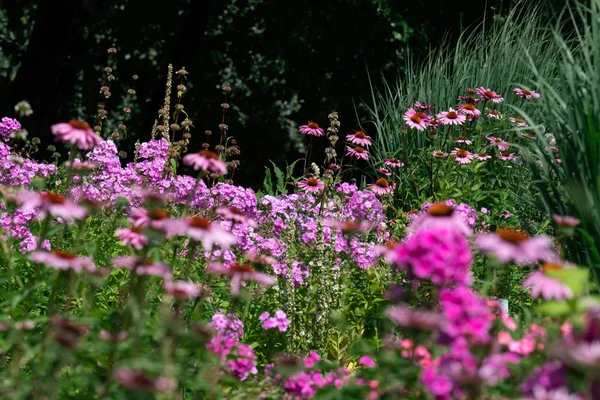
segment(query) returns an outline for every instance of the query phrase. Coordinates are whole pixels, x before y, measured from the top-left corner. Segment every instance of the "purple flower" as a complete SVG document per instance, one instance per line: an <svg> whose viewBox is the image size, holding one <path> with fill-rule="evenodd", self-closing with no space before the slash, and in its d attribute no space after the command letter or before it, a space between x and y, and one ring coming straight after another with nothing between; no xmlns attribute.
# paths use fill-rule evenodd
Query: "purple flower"
<svg viewBox="0 0 600 400"><path fill-rule="evenodd" d="M0 123L0 137L6 142L10 141L10 133L21 130L21 124L15 119L7 117L3 117Z"/></svg>

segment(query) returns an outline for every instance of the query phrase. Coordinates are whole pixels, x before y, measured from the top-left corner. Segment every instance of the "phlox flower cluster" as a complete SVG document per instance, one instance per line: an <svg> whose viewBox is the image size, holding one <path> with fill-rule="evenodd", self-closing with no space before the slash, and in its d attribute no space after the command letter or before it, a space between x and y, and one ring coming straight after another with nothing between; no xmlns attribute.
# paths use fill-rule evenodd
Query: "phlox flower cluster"
<svg viewBox="0 0 600 400"><path fill-rule="evenodd" d="M243 381L251 374L257 374L257 369L255 364L256 356L252 348L248 345L239 342L235 339L222 336L217 336L210 341L206 346L207 349L219 356L222 361L225 365L227 371L238 379Z"/></svg>
<svg viewBox="0 0 600 400"><path fill-rule="evenodd" d="M242 322L236 315L231 313L227 314L218 313L213 316L210 325L217 331L219 336L235 340L240 340L244 335L244 326Z"/></svg>
<svg viewBox="0 0 600 400"><path fill-rule="evenodd" d="M290 324L290 320L287 317L286 313L281 310L277 310L272 318L268 312L263 313L259 316L259 320L262 321L262 327L266 330L276 328L281 332L286 332Z"/></svg>

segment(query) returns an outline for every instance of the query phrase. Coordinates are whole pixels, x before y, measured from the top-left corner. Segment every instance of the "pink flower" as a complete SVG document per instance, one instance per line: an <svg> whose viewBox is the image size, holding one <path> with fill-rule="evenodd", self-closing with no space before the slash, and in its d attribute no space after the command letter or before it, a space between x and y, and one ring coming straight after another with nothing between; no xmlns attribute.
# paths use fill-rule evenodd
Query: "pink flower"
<svg viewBox="0 0 600 400"><path fill-rule="evenodd" d="M187 281L173 281L165 280L163 284L164 287L167 292L177 299L186 300L192 298L196 298L201 292L202 286L196 283Z"/></svg>
<svg viewBox="0 0 600 400"><path fill-rule="evenodd" d="M446 158L448 157L448 153L446 153L440 150L435 150L437 151L433 151L432 154L435 158Z"/></svg>
<svg viewBox="0 0 600 400"><path fill-rule="evenodd" d="M488 114L487 114L489 118L498 119L498 120L502 119L502 115L496 110L493 109L489 110Z"/></svg>
<svg viewBox="0 0 600 400"><path fill-rule="evenodd" d="M287 317L286 313L281 310L275 312L274 318L269 316L271 315L267 312L260 314L259 320L263 321L262 327L266 330L276 328L281 332L286 332L290 324L290 320Z"/></svg>
<svg viewBox="0 0 600 400"><path fill-rule="evenodd" d="M487 138L491 143L493 145L497 147L501 151L505 151L509 149L509 145L503 140L501 138L497 138L492 136L488 136Z"/></svg>
<svg viewBox="0 0 600 400"><path fill-rule="evenodd" d="M435 108L434 106L419 102L420 101L415 101L414 103L414 107L417 108L424 110L432 110Z"/></svg>
<svg viewBox="0 0 600 400"><path fill-rule="evenodd" d="M316 193L322 191L324 188L324 183L320 180L316 178L312 177L308 178L305 178L301 181L297 183L296 182L296 186L309 193Z"/></svg>
<svg viewBox="0 0 600 400"><path fill-rule="evenodd" d="M472 234L472 230L461 213L455 212L455 208L445 203L436 203L429 206L426 213L420 214L413 219L408 228L408 232L415 232L423 228L436 227L451 228L457 230L465 236L469 236ZM475 222L473 218L472 227Z"/></svg>
<svg viewBox="0 0 600 400"><path fill-rule="evenodd" d="M474 154L474 158L475 158L481 161L485 161L491 158L491 156L484 153L477 153L479 154Z"/></svg>
<svg viewBox="0 0 600 400"><path fill-rule="evenodd" d="M89 124L83 121L72 120L67 123L60 123L51 126L51 130L58 140L64 143L71 143L81 150L90 150L103 140L100 136L96 135L92 130Z"/></svg>
<svg viewBox="0 0 600 400"><path fill-rule="evenodd" d="M145 235L140 233L140 229L135 227L129 228L120 228L115 231L116 235L119 240L125 245L131 244L135 249L140 250L142 249L144 245L148 244L148 237Z"/></svg>
<svg viewBox="0 0 600 400"><path fill-rule="evenodd" d="M154 261L148 258L140 257L119 256L113 259L114 265L123 268L132 270L135 274L139 275L158 276L168 280L170 279L172 274L170 267L163 263Z"/></svg>
<svg viewBox="0 0 600 400"><path fill-rule="evenodd" d="M527 125L526 121L521 117L509 117L509 121L512 123L516 124L519 127L526 127Z"/></svg>
<svg viewBox="0 0 600 400"><path fill-rule="evenodd" d="M442 324L442 317L440 313L410 308L405 305L399 305L397 306L391 307L386 310L385 315L399 326L410 328L415 328L428 331L438 330Z"/></svg>
<svg viewBox="0 0 600 400"><path fill-rule="evenodd" d="M560 216L554 213L553 218L553 219L557 225L563 227L574 228L578 226L581 222L579 219L571 216Z"/></svg>
<svg viewBox="0 0 600 400"><path fill-rule="evenodd" d="M351 221L340 221L329 219L325 219L323 222L325 226L327 226L333 229L339 230L343 233L354 233L367 231L371 229L376 225L374 222L366 221L357 222Z"/></svg>
<svg viewBox="0 0 600 400"><path fill-rule="evenodd" d="M358 131L353 134L349 135L346 136L346 139L351 143L364 147L368 147L372 144L371 139L370 137L365 134L366 133L362 131Z"/></svg>
<svg viewBox="0 0 600 400"><path fill-rule="evenodd" d="M392 174L392 172L385 168L378 168L376 171L381 174L387 177L391 176Z"/></svg>
<svg viewBox="0 0 600 400"><path fill-rule="evenodd" d="M523 400L582 400L585 398L583 396L576 394L570 394L566 387L562 387L554 389L547 389L541 386L534 386L531 396L523 398Z"/></svg>
<svg viewBox="0 0 600 400"><path fill-rule="evenodd" d="M222 216L227 219L239 224L248 226L252 227L256 227L257 223L252 219L247 217L246 213L234 207L220 207L216 209L216 213Z"/></svg>
<svg viewBox="0 0 600 400"><path fill-rule="evenodd" d="M481 115L481 111L477 109L473 103L467 103L463 104L459 104L457 107L458 111L463 114L467 115L471 117L477 118Z"/></svg>
<svg viewBox="0 0 600 400"><path fill-rule="evenodd" d="M200 217L192 217L184 219L175 219L165 220L164 224L164 228L167 232L167 236L171 236L179 234L187 236L193 240L201 243L206 251L210 251L215 244L216 244L226 249L236 243L237 239L233 235L214 223L212 223L208 220Z"/></svg>
<svg viewBox="0 0 600 400"><path fill-rule="evenodd" d="M393 158L389 158L384 161L384 165L389 167L392 168L399 168L404 166L404 163L397 159L392 157Z"/></svg>
<svg viewBox="0 0 600 400"><path fill-rule="evenodd" d="M455 156L457 163L462 164L466 164L471 163L474 155L466 150L456 148L450 153Z"/></svg>
<svg viewBox="0 0 600 400"><path fill-rule="evenodd" d="M516 88L515 87L514 92L522 98L524 99L539 98L540 94L534 91L532 91L525 89L520 88Z"/></svg>
<svg viewBox="0 0 600 400"><path fill-rule="evenodd" d="M39 208L38 217L42 219L49 214L57 218L61 218L68 223L73 223L74 219L83 219L87 214L87 210L83 207L64 197L58 194L50 192L38 192L22 191L17 196L17 202L23 210L30 210Z"/></svg>
<svg viewBox="0 0 600 400"><path fill-rule="evenodd" d="M346 155L349 155L357 159L368 160L369 158L369 153L363 148L359 146L357 146L354 148L346 147L347 151Z"/></svg>
<svg viewBox="0 0 600 400"><path fill-rule="evenodd" d="M556 259L556 255L552 248L552 243L551 239L545 236L540 236L530 237L526 232L516 230L509 228L499 228L496 234L482 234L477 237L476 242L476 246L480 251L493 254L501 263L507 263L512 261L519 265L527 265L536 263L538 261L551 261Z"/></svg>
<svg viewBox="0 0 600 400"><path fill-rule="evenodd" d="M466 115L457 113L454 109L451 108L447 111L442 112L437 114L437 118L442 125L462 125L466 120Z"/></svg>
<svg viewBox="0 0 600 400"><path fill-rule="evenodd" d="M215 153L208 150L203 149L198 153L194 153L185 155L182 160L185 165L192 166L196 171L201 170L206 171L210 173L214 173L218 175L225 175L227 172L227 167L225 163L219 159L219 156Z"/></svg>
<svg viewBox="0 0 600 400"><path fill-rule="evenodd" d="M239 296L239 288L242 280L253 280L264 286L272 286L276 281L276 279L269 275L257 272L249 265L245 264L243 265L239 264L235 264L230 267L226 267L220 264L211 264L208 270L224 275L231 276L231 294L236 297Z"/></svg>
<svg viewBox="0 0 600 400"><path fill-rule="evenodd" d="M506 219L507 219L514 215L509 211L508 210L504 210L501 215L501 217L505 218Z"/></svg>
<svg viewBox="0 0 600 400"><path fill-rule="evenodd" d="M309 354L304 360L304 364L305 368L311 368L322 359L321 358L314 350L311 350Z"/></svg>
<svg viewBox="0 0 600 400"><path fill-rule="evenodd" d="M394 190L395 188L395 184L393 183L390 184L385 178L380 178L373 184L368 185L369 189L379 196L387 195L391 194Z"/></svg>
<svg viewBox="0 0 600 400"><path fill-rule="evenodd" d="M299 131L303 134L306 135L315 136L317 137L324 136L324 131L321 127L320 129L319 125L315 122L310 121L307 125L303 125L299 127Z"/></svg>
<svg viewBox="0 0 600 400"><path fill-rule="evenodd" d="M376 365L374 360L370 357L366 355L365 355L361 357L360 358L358 362L361 365L368 368L374 368L375 366Z"/></svg>
<svg viewBox="0 0 600 400"><path fill-rule="evenodd" d="M510 153L506 151L496 154L496 157L503 161L510 161L515 159L516 157L514 153Z"/></svg>
<svg viewBox="0 0 600 400"><path fill-rule="evenodd" d="M21 124L15 119L7 117L3 117L0 123L0 137L3 141L8 142L12 133L16 131L21 131Z"/></svg>
<svg viewBox="0 0 600 400"><path fill-rule="evenodd" d="M411 108L405 112L404 116L404 120L410 128L416 129L422 132L429 124L430 117L421 111L418 111L413 108Z"/></svg>
<svg viewBox="0 0 600 400"><path fill-rule="evenodd" d="M557 279L547 276L544 272L549 269L554 269L555 264L547 263L542 267L542 270L538 270L531 273L523 282L523 288L531 287L531 296L535 298L541 297L548 301L549 300L556 300L558 301L572 298L573 294L570 288L560 282ZM562 268L559 265L558 268Z"/></svg>
<svg viewBox="0 0 600 400"><path fill-rule="evenodd" d="M457 143L463 143L467 145L471 145L472 143L472 141L467 138L463 136L459 136L455 141Z"/></svg>
<svg viewBox="0 0 600 400"><path fill-rule="evenodd" d="M77 273L83 272L96 273L96 268L92 260L87 257L80 257L68 252L57 250L50 252L42 250L36 250L29 254L30 260L36 263L43 264L51 268L58 270L68 270L70 269Z"/></svg>
<svg viewBox="0 0 600 400"><path fill-rule="evenodd" d="M141 370L125 368L122 367L117 369L114 374L114 379L120 384L125 387L131 389L139 390L147 392L167 392L174 389L176 386L176 382L173 378L159 377L152 377Z"/></svg>
<svg viewBox="0 0 600 400"><path fill-rule="evenodd" d="M503 97L490 89L489 88L487 89L483 87L480 87L476 89L476 93L480 95L483 100L489 100L495 103L499 103L503 101Z"/></svg>
<svg viewBox="0 0 600 400"><path fill-rule="evenodd" d="M125 331L110 332L106 330L101 330L98 335L101 340L113 342L120 342L126 340L128 337L128 333Z"/></svg>

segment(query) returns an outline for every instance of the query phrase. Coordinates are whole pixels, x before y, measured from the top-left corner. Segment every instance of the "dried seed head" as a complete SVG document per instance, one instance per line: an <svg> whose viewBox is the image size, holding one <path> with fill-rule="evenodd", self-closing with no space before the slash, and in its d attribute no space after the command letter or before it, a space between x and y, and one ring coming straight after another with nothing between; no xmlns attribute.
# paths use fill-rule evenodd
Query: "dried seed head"
<svg viewBox="0 0 600 400"><path fill-rule="evenodd" d="M219 175L215 173L211 173L210 176L210 178L214 180L218 179L220 175Z"/></svg>
<svg viewBox="0 0 600 400"><path fill-rule="evenodd" d="M98 113L103 116L104 116L108 113L107 112L105 109L102 109L98 110Z"/></svg>
<svg viewBox="0 0 600 400"><path fill-rule="evenodd" d="M175 109L180 111L184 109L184 105L182 104L177 104L175 107Z"/></svg>
<svg viewBox="0 0 600 400"><path fill-rule="evenodd" d="M119 155L120 158L124 158L123 159L127 157L127 152L123 151L119 151L118 155Z"/></svg>
<svg viewBox="0 0 600 400"><path fill-rule="evenodd" d="M176 86L177 90L181 92L185 92L186 90L186 86L182 84L180 84Z"/></svg>
<svg viewBox="0 0 600 400"><path fill-rule="evenodd" d="M336 112L331 112L328 116L329 119L331 120L338 119L338 113Z"/></svg>
<svg viewBox="0 0 600 400"><path fill-rule="evenodd" d="M183 139L187 140L191 138L191 134L189 132L185 132L183 135Z"/></svg>
<svg viewBox="0 0 600 400"><path fill-rule="evenodd" d="M94 131L96 132L100 132L102 129L103 128L99 125L98 125L94 127Z"/></svg>
<svg viewBox="0 0 600 400"><path fill-rule="evenodd" d="M124 130L126 129L126 125L121 123L121 124L118 125L118 127L120 130Z"/></svg>
<svg viewBox="0 0 600 400"><path fill-rule="evenodd" d="M212 131L208 130L207 130L203 133L208 136L212 135Z"/></svg>
<svg viewBox="0 0 600 400"><path fill-rule="evenodd" d="M123 112L127 113L131 113L131 109L128 107L124 107L123 110Z"/></svg>
<svg viewBox="0 0 600 400"><path fill-rule="evenodd" d="M109 91L109 87L107 86L101 86L100 91L101 93L105 93L105 92Z"/></svg>
<svg viewBox="0 0 600 400"><path fill-rule="evenodd" d="M221 131L227 131L228 129L228 125L226 124L219 124L219 126L218 126Z"/></svg>
<svg viewBox="0 0 600 400"><path fill-rule="evenodd" d="M108 80L109 81L115 81L116 79L114 75L110 74L110 76L109 74L107 78Z"/></svg>
<svg viewBox="0 0 600 400"><path fill-rule="evenodd" d="M177 131L181 128L180 127L178 124L174 123L170 125L170 129L173 131Z"/></svg>
<svg viewBox="0 0 600 400"><path fill-rule="evenodd" d="M127 92L129 95L135 95L136 93L137 92L133 89L128 89Z"/></svg>
<svg viewBox="0 0 600 400"><path fill-rule="evenodd" d="M226 111L227 110L231 107L230 106L228 103L222 103L221 106L222 110Z"/></svg>
<svg viewBox="0 0 600 400"><path fill-rule="evenodd" d="M188 70L187 72L185 68L186 67L182 67L181 69L176 72L176 74L183 76L185 76L189 74Z"/></svg>
<svg viewBox="0 0 600 400"><path fill-rule="evenodd" d="M223 92L226 92L224 93L229 94L232 90L232 89L229 85L229 84L225 83L227 84L224 84L222 88Z"/></svg>
<svg viewBox="0 0 600 400"><path fill-rule="evenodd" d="M164 108L160 108L162 109L159 109L158 114L159 116L163 117L167 115L168 114L167 110L164 109Z"/></svg>
<svg viewBox="0 0 600 400"><path fill-rule="evenodd" d="M51 152L55 152L56 151L56 147L53 145L49 145L47 148L47 150Z"/></svg>
<svg viewBox="0 0 600 400"><path fill-rule="evenodd" d="M104 94L105 98L110 98L112 94L111 93L110 91L105 91Z"/></svg>
<svg viewBox="0 0 600 400"><path fill-rule="evenodd" d="M215 145L215 150L220 153L224 151L225 147L221 145L217 145L216 147Z"/></svg>
<svg viewBox="0 0 600 400"><path fill-rule="evenodd" d="M53 158L57 158L57 159L61 157L61 154L57 152L54 152L52 155Z"/></svg>
<svg viewBox="0 0 600 400"><path fill-rule="evenodd" d="M202 146L203 149L206 150L211 146L207 143L203 143Z"/></svg>
<svg viewBox="0 0 600 400"><path fill-rule="evenodd" d="M116 131L111 134L111 138L113 141L117 141L119 138L120 137L119 132Z"/></svg>
<svg viewBox="0 0 600 400"><path fill-rule="evenodd" d="M115 47L111 47L108 49L108 53L111 54L115 54L117 53L117 49Z"/></svg>
<svg viewBox="0 0 600 400"><path fill-rule="evenodd" d="M334 121L331 121L331 126L335 128L339 128L341 125L340 121L336 120L332 120Z"/></svg>
<svg viewBox="0 0 600 400"><path fill-rule="evenodd" d="M37 145L39 145L41 142L39 138L40 137L33 137L32 140L32 144Z"/></svg>
<svg viewBox="0 0 600 400"><path fill-rule="evenodd" d="M99 102L97 105L98 110L99 109L103 109L105 108L105 104L103 102Z"/></svg>
<svg viewBox="0 0 600 400"><path fill-rule="evenodd" d="M237 141L234 139L233 138L230 142L230 144L235 146L236 144L237 146Z"/></svg>
<svg viewBox="0 0 600 400"><path fill-rule="evenodd" d="M133 80L136 80L140 77L136 74L134 74L132 77Z"/></svg>
<svg viewBox="0 0 600 400"><path fill-rule="evenodd" d="M181 126L185 128L190 127L188 126L192 126L192 121L189 119L185 119L187 120L182 121Z"/></svg>
<svg viewBox="0 0 600 400"><path fill-rule="evenodd" d="M112 72L112 68L107 66L107 67L104 68L104 71L108 74L110 74Z"/></svg>

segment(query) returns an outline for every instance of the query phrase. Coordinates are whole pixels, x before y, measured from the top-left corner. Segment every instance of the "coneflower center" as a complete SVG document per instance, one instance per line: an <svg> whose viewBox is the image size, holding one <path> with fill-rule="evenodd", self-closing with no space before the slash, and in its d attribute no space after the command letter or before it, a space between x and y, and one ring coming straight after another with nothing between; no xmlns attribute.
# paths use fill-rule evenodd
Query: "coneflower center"
<svg viewBox="0 0 600 400"><path fill-rule="evenodd" d="M462 158L466 158L468 156L468 152L466 150L460 149L456 151L456 156Z"/></svg>
<svg viewBox="0 0 600 400"><path fill-rule="evenodd" d="M230 210L232 213L232 214L240 216L245 216L246 214L242 211L236 208L231 207Z"/></svg>
<svg viewBox="0 0 600 400"><path fill-rule="evenodd" d="M358 147L358 146L354 148L355 152L360 153L364 153L365 149L361 148L363 147Z"/></svg>
<svg viewBox="0 0 600 400"><path fill-rule="evenodd" d="M454 209L450 206L444 203L436 203L431 206L427 211L429 215L436 216L449 216L453 213Z"/></svg>
<svg viewBox="0 0 600 400"><path fill-rule="evenodd" d="M199 217L192 217L191 219L190 217L188 224L192 227L207 230L210 228L210 221L206 219Z"/></svg>
<svg viewBox="0 0 600 400"><path fill-rule="evenodd" d="M554 270L560 270L564 269L560 265L553 263L546 263L544 264L543 264L541 268L542 268L543 272L546 272Z"/></svg>
<svg viewBox="0 0 600 400"><path fill-rule="evenodd" d="M230 267L232 269L239 272L254 272L254 268L247 264L237 264L237 263Z"/></svg>
<svg viewBox="0 0 600 400"><path fill-rule="evenodd" d="M376 186L383 188L388 188L389 186L389 182L385 179L383 178L379 178L375 183Z"/></svg>
<svg viewBox="0 0 600 400"><path fill-rule="evenodd" d="M309 128L312 129L318 129L319 127L319 125L315 122L309 122L308 125Z"/></svg>
<svg viewBox="0 0 600 400"><path fill-rule="evenodd" d="M490 112L488 112L492 115L496 115L495 116L499 115L499 112L495 110L490 110Z"/></svg>
<svg viewBox="0 0 600 400"><path fill-rule="evenodd" d="M525 89L523 89L521 90L524 95L530 95L531 93L531 92Z"/></svg>
<svg viewBox="0 0 600 400"><path fill-rule="evenodd" d="M154 209L149 212L149 214L150 218L154 220L160 220L168 218L168 212L162 209Z"/></svg>
<svg viewBox="0 0 600 400"><path fill-rule="evenodd" d="M528 233L520 230L516 230L511 228L501 227L496 231L499 237L505 241L510 243L517 244L524 242L530 239L530 237Z"/></svg>
<svg viewBox="0 0 600 400"><path fill-rule="evenodd" d="M219 159L219 156L215 153L211 151L207 150L202 150L198 153L202 156L208 159Z"/></svg>
<svg viewBox="0 0 600 400"><path fill-rule="evenodd" d="M478 153L478 156L481 157L485 157L488 155L484 153Z"/></svg>
<svg viewBox="0 0 600 400"><path fill-rule="evenodd" d="M361 139L365 139L367 137L365 133L361 131L359 131L355 133L355 137Z"/></svg>
<svg viewBox="0 0 600 400"><path fill-rule="evenodd" d="M313 187L317 187L318 185L318 180L315 178L309 178L306 182L307 185Z"/></svg>
<svg viewBox="0 0 600 400"><path fill-rule="evenodd" d="M67 260L71 260L76 258L77 257L75 254L68 252L60 250L55 250L51 252L58 257Z"/></svg>
<svg viewBox="0 0 600 400"><path fill-rule="evenodd" d="M41 195L44 199L53 204L63 204L66 202L66 198L58 194L50 192L46 192Z"/></svg>
<svg viewBox="0 0 600 400"><path fill-rule="evenodd" d="M87 122L78 120L70 120L68 123L70 126L76 129L86 130L90 129L90 125Z"/></svg>
<svg viewBox="0 0 600 400"><path fill-rule="evenodd" d="M494 97L494 93L491 91L488 90L484 92L484 95L489 98L493 98Z"/></svg>
<svg viewBox="0 0 600 400"><path fill-rule="evenodd" d="M460 141L464 142L468 141L468 138L463 136L459 136L457 139L457 141L462 142Z"/></svg>
<svg viewBox="0 0 600 400"><path fill-rule="evenodd" d="M415 123L416 124L420 124L422 120L422 118L416 113L410 117L411 121Z"/></svg>
<svg viewBox="0 0 600 400"><path fill-rule="evenodd" d="M476 109L474 105L471 103L466 103L465 105L464 103L463 109L465 110L474 111Z"/></svg>
<svg viewBox="0 0 600 400"><path fill-rule="evenodd" d="M455 119L459 116L458 115L455 111L449 111L448 113L447 111L447 116L445 116L449 119Z"/></svg>

